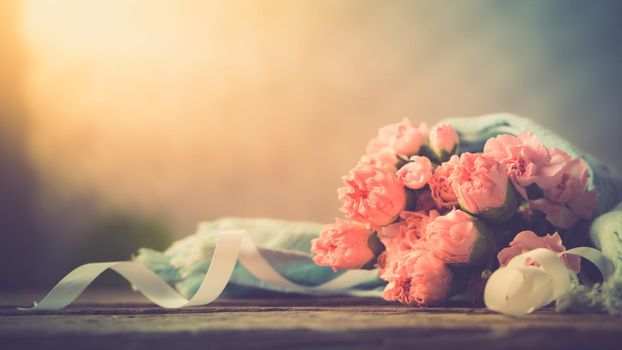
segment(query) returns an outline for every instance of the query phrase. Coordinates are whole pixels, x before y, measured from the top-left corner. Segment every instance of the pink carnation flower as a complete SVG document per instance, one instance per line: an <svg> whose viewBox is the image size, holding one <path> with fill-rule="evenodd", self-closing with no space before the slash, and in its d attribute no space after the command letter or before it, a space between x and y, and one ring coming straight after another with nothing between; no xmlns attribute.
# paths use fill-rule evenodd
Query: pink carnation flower
<svg viewBox="0 0 622 350"><path fill-rule="evenodd" d="M411 122L408 118L404 118L401 123L390 124L379 129L378 136L373 139L368 143L367 150L367 155L372 155L387 147L394 151L397 154L407 157L416 154L424 143L428 135L428 130L425 123L418 124Z"/></svg>
<svg viewBox="0 0 622 350"><path fill-rule="evenodd" d="M448 124L441 124L436 126L431 130L429 138L430 145L433 151L437 153L443 151L450 153L454 150L458 142L458 134L452 126Z"/></svg>
<svg viewBox="0 0 622 350"><path fill-rule="evenodd" d="M395 153L390 149L390 148L386 147L372 154L362 156L359 163L369 164L376 167L384 169L391 172L395 172L397 170L396 166L398 162L398 159Z"/></svg>
<svg viewBox="0 0 622 350"><path fill-rule="evenodd" d="M558 227L565 228L571 228L580 218L590 219L598 201L598 194L595 190L587 191L589 173L587 166L581 158L573 158L565 152L558 149L547 149L532 133L524 133L518 136L502 135L488 140L484 148L484 152L506 166L507 171L515 187L522 197L527 199L526 187L534 183L543 190L544 198L530 200L530 207L544 212L548 221Z"/></svg>
<svg viewBox="0 0 622 350"><path fill-rule="evenodd" d="M431 195L438 207L449 209L455 207L457 204L457 198L450 181L449 178L454 169L459 163L459 156L453 155L447 162L443 163L435 169L433 175L429 181L429 186L431 191Z"/></svg>
<svg viewBox="0 0 622 350"><path fill-rule="evenodd" d="M411 305L428 306L438 304L444 302L448 297L450 284L452 279L452 274L448 267L439 259L430 252L423 249L415 249L397 257L391 266L386 268L380 278L385 279L388 283L383 292L382 296L385 300L392 301L397 301L403 304Z"/></svg>
<svg viewBox="0 0 622 350"><path fill-rule="evenodd" d="M432 165L430 160L424 156L412 156L411 161L402 167L397 172L397 178L407 187L413 189L419 189L425 186L432 176Z"/></svg>
<svg viewBox="0 0 622 350"><path fill-rule="evenodd" d="M338 193L339 199L342 203L341 210L346 214L347 218L366 224L371 227L377 227L385 225L392 222L399 214L403 209L405 205L405 194L404 189L397 177L391 172L368 163L359 163L350 173L342 178L345 184L345 186L338 189Z"/></svg>
<svg viewBox="0 0 622 350"><path fill-rule="evenodd" d="M478 261L481 256L473 257L473 247L480 234L472 216L460 210L454 210L442 216L439 216L429 223L426 230L427 238L426 247L432 251L438 258L447 263L467 263L474 259Z"/></svg>
<svg viewBox="0 0 622 350"><path fill-rule="evenodd" d="M537 248L545 248L550 249L557 253L563 252L566 250L558 233L548 234L542 237L538 236L533 231L522 231L516 235L514 239L510 242L509 246L501 250L497 256L499 262L501 266L506 266L514 257ZM569 268L578 273L580 270L580 258L575 255L565 255L561 258Z"/></svg>
<svg viewBox="0 0 622 350"><path fill-rule="evenodd" d="M570 155L558 149L553 149L551 152L564 160L563 168L560 172L560 176L554 184L554 185L544 190L545 197L557 203L568 203L575 199L578 196L586 191L588 183L589 172L587 166L583 160L579 158L572 159Z"/></svg>
<svg viewBox="0 0 622 350"><path fill-rule="evenodd" d="M516 136L505 134L489 139L484 146L484 154L488 155L504 165L509 176L518 192L523 198L527 199L526 187L532 184L537 184L541 189L545 189L553 187L561 175L561 171L564 163L562 158L553 156L549 150L531 133L527 132Z"/></svg>
<svg viewBox="0 0 622 350"><path fill-rule="evenodd" d="M385 246L387 251L391 253L401 254L416 247L418 243L425 239L426 233L426 227L428 223L438 216L438 212L431 210L428 216L422 212L417 212L403 211L400 215L401 221L387 225L378 230L379 239Z"/></svg>
<svg viewBox="0 0 622 350"><path fill-rule="evenodd" d="M473 214L479 214L488 210L502 207L506 202L508 191L508 177L503 166L491 157L483 154L463 153L460 157L459 162L450 175L449 180L455 193L461 208Z"/></svg>
<svg viewBox="0 0 622 350"><path fill-rule="evenodd" d="M319 265L332 267L334 270L341 269L354 269L359 268L371 260L374 255L367 243L369 237L372 232L366 229L361 224L336 218L336 223L325 225L318 238L312 240L312 245L311 252L315 255L313 261Z"/></svg>
<svg viewBox="0 0 622 350"><path fill-rule="evenodd" d="M572 226L580 219L590 219L598 203L598 192L594 189L588 191L589 179L589 171L585 162L579 158L573 158L568 154L558 149L554 149L550 151L554 157L562 159L564 163L560 176L554 186L544 190L544 198L530 201L530 205L533 209L537 209L545 213L548 221L561 228L568 228Z"/></svg>

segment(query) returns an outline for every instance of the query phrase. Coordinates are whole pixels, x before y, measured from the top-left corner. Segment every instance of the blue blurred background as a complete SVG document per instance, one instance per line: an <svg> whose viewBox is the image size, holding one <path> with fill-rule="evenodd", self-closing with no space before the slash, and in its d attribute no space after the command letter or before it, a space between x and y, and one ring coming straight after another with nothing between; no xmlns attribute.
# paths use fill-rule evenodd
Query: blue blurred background
<svg viewBox="0 0 622 350"><path fill-rule="evenodd" d="M622 95L622 2L616 1L214 1L83 1L7 0L0 3L0 288L48 287L78 262L126 258L141 245L162 249L174 239L192 233L197 222L225 216L260 216L329 222L337 214L335 190L342 176L356 161L379 126L407 117L432 124L443 118L505 111L531 117L617 168L622 168L622 118L619 111Z"/></svg>

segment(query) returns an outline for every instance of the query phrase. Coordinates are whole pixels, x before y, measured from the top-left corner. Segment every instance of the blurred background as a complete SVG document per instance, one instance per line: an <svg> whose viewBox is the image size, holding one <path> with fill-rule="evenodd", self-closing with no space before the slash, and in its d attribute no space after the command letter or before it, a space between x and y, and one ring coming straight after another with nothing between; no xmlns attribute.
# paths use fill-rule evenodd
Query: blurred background
<svg viewBox="0 0 622 350"><path fill-rule="evenodd" d="M622 1L328 1L164 1L134 0L80 1L10 0L0 2L0 288L49 287L78 262L128 258L140 245L162 249L175 239L192 233L198 221L227 216L256 216L325 222L337 215L336 189L341 175L354 165L379 126L407 117L432 124L443 118L507 111L532 118L616 167L622 169L622 117L619 111L622 93Z"/></svg>

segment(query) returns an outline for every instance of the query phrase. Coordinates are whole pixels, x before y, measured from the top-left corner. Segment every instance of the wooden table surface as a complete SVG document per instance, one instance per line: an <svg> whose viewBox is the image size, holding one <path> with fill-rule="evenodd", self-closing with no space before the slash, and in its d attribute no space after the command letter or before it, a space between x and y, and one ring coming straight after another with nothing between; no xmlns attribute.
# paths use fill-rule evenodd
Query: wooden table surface
<svg viewBox="0 0 622 350"><path fill-rule="evenodd" d="M493 313L486 310L455 305L443 308L413 308L368 298L313 298L305 297L242 299L223 299L207 306L178 310L161 309L149 303L140 294L114 290L89 290L70 308L59 311L28 312L17 310L15 306L25 306L41 297L43 293L24 292L0 293L0 349L166 349L170 350L193 349L316 349L320 347L332 349L373 349L396 348L429 349L600 349L622 349L622 317L590 314L556 314L550 308L518 319Z"/></svg>

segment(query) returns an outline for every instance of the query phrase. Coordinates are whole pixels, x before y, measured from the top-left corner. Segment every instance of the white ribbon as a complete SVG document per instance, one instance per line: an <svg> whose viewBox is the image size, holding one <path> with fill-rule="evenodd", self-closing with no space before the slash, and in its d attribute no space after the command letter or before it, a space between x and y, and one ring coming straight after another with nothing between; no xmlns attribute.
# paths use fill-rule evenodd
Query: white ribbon
<svg viewBox="0 0 622 350"><path fill-rule="evenodd" d="M570 254L585 258L593 263L600 271L605 282L614 272L614 265L601 252L593 248L585 247L571 249L561 253L556 253L549 249L541 248L535 249L515 257L504 267L497 269L489 278L484 293L484 301L488 309L512 316L521 316L532 312L558 299L570 291L574 274L564 263L561 259L563 255ZM526 267L525 263L528 259L537 263L538 266L531 265Z"/></svg>
<svg viewBox="0 0 622 350"><path fill-rule="evenodd" d="M127 280L146 297L157 305L166 308L179 308L204 305L208 304L217 299L229 281L237 261L256 277L271 285L280 287L285 291L318 294L334 294L348 289L377 277L377 270L356 270L348 271L336 278L321 285L310 287L303 286L289 281L276 271L260 253L247 232L243 230L234 230L220 232L215 248L213 256L207 272L198 290L190 300L185 298L152 271L138 263L130 261L91 263L79 266L68 274L38 303L25 310L57 310L65 307L75 300L101 273L108 269L114 270Z"/></svg>
<svg viewBox="0 0 622 350"><path fill-rule="evenodd" d="M65 307L75 300L101 273L108 269L114 270L127 280L148 299L163 308L178 308L205 305L217 299L229 281L237 261L258 279L289 292L303 292L313 294L333 294L345 291L355 286L377 278L377 270L350 270L332 280L318 286L308 287L291 282L276 271L260 253L247 232L242 230L220 232L208 270L195 295L189 301L152 271L138 263L130 261L91 263L80 266L69 273L38 303L33 307L24 310L57 310ZM567 268L561 258L564 254L573 254L590 260L600 271L605 281L614 273L614 266L599 250L581 246L558 254L548 249L539 248L515 257L504 267L499 268L490 277L485 288L484 299L486 306L491 310L514 316L520 316L534 311L558 299L569 291L572 285L573 272ZM525 266L527 259L537 262L538 266Z"/></svg>

